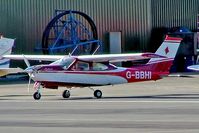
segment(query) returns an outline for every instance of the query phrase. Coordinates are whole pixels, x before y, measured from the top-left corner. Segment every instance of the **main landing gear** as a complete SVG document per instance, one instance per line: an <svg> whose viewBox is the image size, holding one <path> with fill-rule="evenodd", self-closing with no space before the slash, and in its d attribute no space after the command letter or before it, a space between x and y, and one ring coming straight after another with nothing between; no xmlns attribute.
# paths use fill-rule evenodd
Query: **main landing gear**
<svg viewBox="0 0 199 133"><path fill-rule="evenodd" d="M99 98L103 97L102 96L102 92L99 90L95 90L94 93L94 97Z"/></svg>
<svg viewBox="0 0 199 133"><path fill-rule="evenodd" d="M102 91L98 90L94 90L92 89L94 92L94 97L98 98L98 99L102 97ZM70 91L69 90L65 90L62 94L62 97L65 98L69 98L70 96Z"/></svg>
<svg viewBox="0 0 199 133"><path fill-rule="evenodd" d="M33 98L36 100L40 100L41 96L41 91L40 93L41 87L40 89L41 83L37 82L35 82L34 87L34 89L37 91L33 94ZM92 89L94 92L94 97L98 98L98 99L102 97L102 91L100 90L94 90L93 88L89 88ZM70 96L70 91L69 90L65 90L62 94L62 97L65 98L69 98Z"/></svg>
<svg viewBox="0 0 199 133"><path fill-rule="evenodd" d="M70 96L70 91L69 90L65 90L62 95L64 99L65 98L69 98Z"/></svg>
<svg viewBox="0 0 199 133"><path fill-rule="evenodd" d="M98 98L98 99L102 97L102 91L100 90L94 90L93 88L89 87L90 89L94 91L94 97Z"/></svg>

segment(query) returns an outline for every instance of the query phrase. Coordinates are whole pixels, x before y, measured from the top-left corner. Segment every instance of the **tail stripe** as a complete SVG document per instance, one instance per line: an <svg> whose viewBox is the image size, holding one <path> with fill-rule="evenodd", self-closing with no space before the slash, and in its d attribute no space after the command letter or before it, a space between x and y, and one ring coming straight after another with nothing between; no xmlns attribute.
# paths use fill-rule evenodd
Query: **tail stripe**
<svg viewBox="0 0 199 133"><path fill-rule="evenodd" d="M182 40L182 38L170 37L167 35L165 39L165 42L176 43L180 43Z"/></svg>
<svg viewBox="0 0 199 133"><path fill-rule="evenodd" d="M147 64L151 64L164 62L169 61L173 61L175 59L173 58L165 58L167 59L157 60L148 62Z"/></svg>

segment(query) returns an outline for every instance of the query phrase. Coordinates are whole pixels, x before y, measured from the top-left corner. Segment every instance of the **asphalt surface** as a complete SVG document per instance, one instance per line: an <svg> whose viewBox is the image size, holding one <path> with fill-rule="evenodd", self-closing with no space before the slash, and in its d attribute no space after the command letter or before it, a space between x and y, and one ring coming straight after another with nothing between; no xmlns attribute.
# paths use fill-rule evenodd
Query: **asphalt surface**
<svg viewBox="0 0 199 133"><path fill-rule="evenodd" d="M93 89L99 89L103 91L103 99L97 99L93 98L93 91L87 88L78 88L71 90L71 98L67 99L63 99L61 96L62 91L66 88L61 88L58 90L43 90L41 100L37 101L33 100L32 95L34 91L33 89L27 90L27 79L15 80L16 79L6 80L0 80L0 132L5 133L11 133L15 132L26 133L44 132L53 133L57 132L80 133L103 133L101 132L110 133L133 133L131 132L140 133L199 133L199 75L192 75L191 76L181 77L170 77L157 81L143 82L112 86L98 87Z"/></svg>

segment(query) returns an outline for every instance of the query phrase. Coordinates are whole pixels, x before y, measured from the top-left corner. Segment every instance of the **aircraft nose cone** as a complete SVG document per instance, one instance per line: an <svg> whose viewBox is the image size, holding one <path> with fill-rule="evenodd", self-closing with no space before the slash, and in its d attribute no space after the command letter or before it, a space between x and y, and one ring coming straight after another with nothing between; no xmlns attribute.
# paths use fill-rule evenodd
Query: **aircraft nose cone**
<svg viewBox="0 0 199 133"><path fill-rule="evenodd" d="M26 73L30 73L29 74L34 72L33 67L29 67L24 70Z"/></svg>

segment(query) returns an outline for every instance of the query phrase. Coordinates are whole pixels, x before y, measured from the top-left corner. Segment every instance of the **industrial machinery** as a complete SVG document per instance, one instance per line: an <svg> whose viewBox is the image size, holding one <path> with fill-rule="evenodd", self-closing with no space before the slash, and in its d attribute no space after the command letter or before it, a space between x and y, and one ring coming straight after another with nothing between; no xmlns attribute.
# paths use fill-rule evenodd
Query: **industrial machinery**
<svg viewBox="0 0 199 133"><path fill-rule="evenodd" d="M97 51L100 51L102 43L101 42L98 38L97 30L95 24L91 18L86 14L82 12L78 11L68 10L55 10L55 14L53 19L48 23L43 33L42 40L42 52L45 54L69 54L69 53L74 55L81 54L93 54Z"/></svg>

